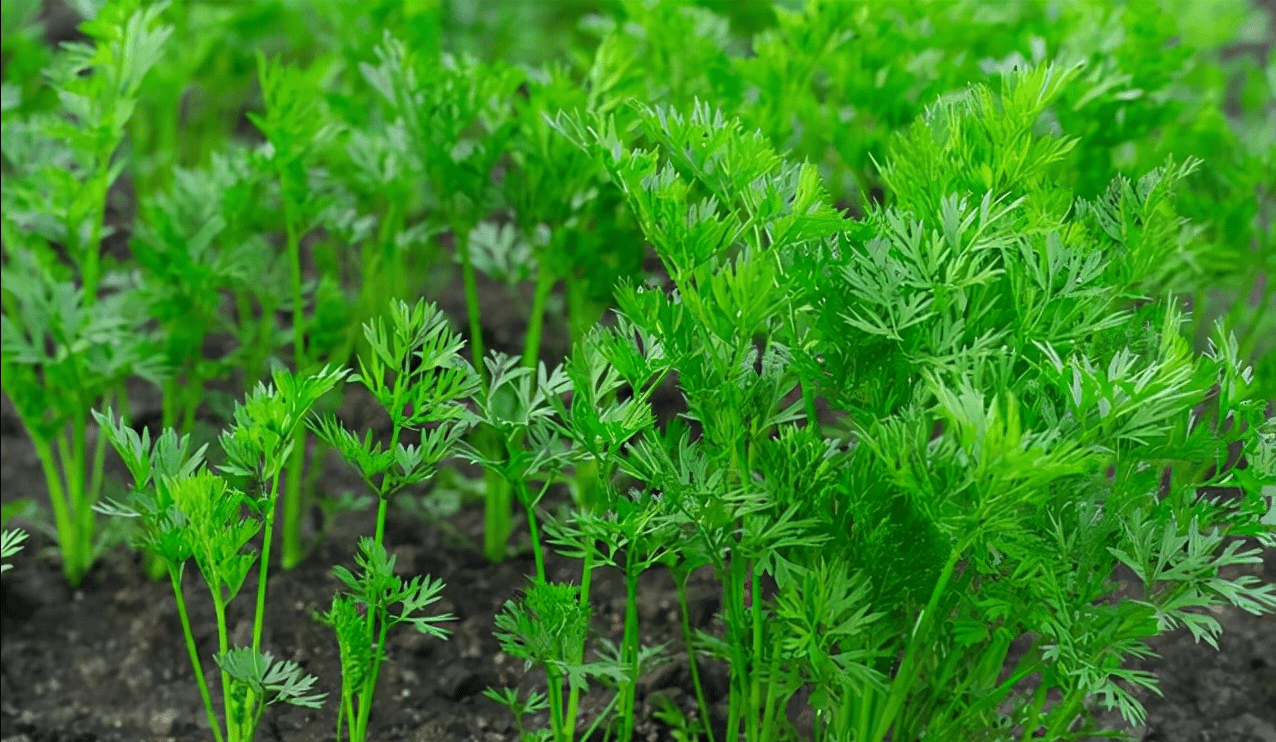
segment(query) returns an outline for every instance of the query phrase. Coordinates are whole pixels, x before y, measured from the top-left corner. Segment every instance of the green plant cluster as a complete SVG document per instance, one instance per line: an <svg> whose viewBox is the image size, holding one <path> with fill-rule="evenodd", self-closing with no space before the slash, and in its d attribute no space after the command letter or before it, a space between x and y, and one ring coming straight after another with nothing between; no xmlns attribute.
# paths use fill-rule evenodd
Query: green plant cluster
<svg viewBox="0 0 1276 742"><path fill-rule="evenodd" d="M197 683L217 742L251 740L268 703L320 704L315 678L261 648L273 547L284 569L304 559L303 513L376 505L375 533L361 540L327 613L342 659L335 739L366 740L388 630L401 623L443 639L439 578L398 576L384 536L390 506L440 514L448 492L478 490L486 512L482 553L500 562L524 519L537 573L495 620L501 647L544 675L543 691L488 690L511 710L525 740L632 739L641 710L639 679L673 650L641 643L639 578L654 568L673 574L696 709L652 701L681 740L1088 740L1104 707L1137 724L1155 677L1127 668L1156 635L1180 628L1213 645L1222 629L1207 609L1227 604L1257 614L1276 612L1276 585L1222 573L1276 547L1276 318L1269 281L1276 272L1276 53L1267 16L1244 0L746 2L667 0L485 4L451 1L81 2L80 40L53 49L43 43L38 1L3 0L3 387L44 468L52 521L31 520L56 542L67 581L79 585L103 551L127 538L172 585ZM192 559L215 607L221 714L207 686L181 587ZM603 567L623 574L627 599L618 643L594 631L590 584ZM697 570L711 571L722 590L721 631L692 630L686 588ZM492 349L483 314L497 303L520 303L528 322L521 346ZM257 566L252 644L230 647L224 615ZM381 436L336 414L350 384L382 406L390 425ZM319 463L334 452L365 482L364 495L316 492ZM135 418L129 393L142 380L161 395L158 436ZM724 710L711 707L699 675L702 661L725 664L730 681ZM435 303L457 275L465 298L460 332ZM579 563L577 582L551 582L544 562L550 549ZM132 475L126 487L105 476L108 442ZM601 713L583 716L584 693L606 694ZM553 331L570 341L561 363L545 345ZM814 721L798 730L787 711L806 703ZM464 483L461 464L482 467L483 481Z"/></svg>

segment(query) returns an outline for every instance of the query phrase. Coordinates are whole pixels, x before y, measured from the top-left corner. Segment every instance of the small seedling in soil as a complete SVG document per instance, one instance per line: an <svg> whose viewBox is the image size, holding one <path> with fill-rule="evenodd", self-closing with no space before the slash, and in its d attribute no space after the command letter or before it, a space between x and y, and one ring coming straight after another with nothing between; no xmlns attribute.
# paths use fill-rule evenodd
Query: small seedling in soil
<svg viewBox="0 0 1276 742"><path fill-rule="evenodd" d="M251 742L267 706L278 702L318 709L325 695L312 690L316 680L294 662L276 659L261 648L266 606L268 570L280 475L312 404L345 376L344 372L327 370L299 379L287 371L276 371L273 386L260 385L235 412L233 424L219 439L227 458L218 475L203 465L204 448L189 453L189 437L180 438L169 428L152 443L148 430L140 435L108 413L96 417L133 477L133 490L124 502L106 502L98 508L106 514L134 519L137 527L136 546L163 561L170 577L189 655L211 728L218 742ZM181 584L185 566L193 559L208 589L217 622L217 651L213 658L220 670L225 728L218 721L190 624ZM226 609L239 593L253 565L258 563L257 592L250 647L230 647ZM250 545L259 532L263 535L260 559ZM232 484L228 477L253 484L245 488Z"/></svg>
<svg viewBox="0 0 1276 742"><path fill-rule="evenodd" d="M368 350L359 356L359 373L349 381L363 384L388 413L392 430L388 448L373 439L370 430L362 438L343 427L334 414L310 420L310 427L356 469L378 503L374 537L361 539L355 560L362 573L358 576L340 565L333 570L345 588L320 619L334 629L341 652L342 694L335 737L340 742L344 728L351 742L362 742L366 737L388 629L399 623L410 623L420 632L443 639L448 633L434 624L450 620L448 615L421 617L411 615L437 601L444 584L431 578L414 577L409 583L394 575L395 557L387 557L384 541L385 521L391 497L404 488L431 479L439 462L449 455L477 419L463 404L479 389L479 379L473 368L459 355L464 344L435 305L394 301L388 324L378 317L364 327ZM407 431L420 435L419 444L407 444L401 439ZM398 614L391 611L393 605L402 605Z"/></svg>

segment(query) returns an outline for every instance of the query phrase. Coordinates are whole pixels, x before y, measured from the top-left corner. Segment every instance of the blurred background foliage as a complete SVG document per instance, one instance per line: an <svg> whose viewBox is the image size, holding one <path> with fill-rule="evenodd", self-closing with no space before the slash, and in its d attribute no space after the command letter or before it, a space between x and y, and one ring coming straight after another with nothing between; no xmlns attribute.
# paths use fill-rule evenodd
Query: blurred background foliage
<svg viewBox="0 0 1276 742"><path fill-rule="evenodd" d="M644 141L632 101L656 101L687 112L699 100L762 132L780 150L819 166L834 205L856 216L897 199L880 165L897 136L919 147L941 127L921 127L981 82L995 87L1005 72L1046 62L1083 68L1029 130L1073 143L1046 171L1062 199L1115 199L1109 184L1122 175L1136 191L1142 175L1169 162L1204 164L1188 168L1164 206L1183 218L1157 239L1178 241L1174 262L1158 266L1143 286L1149 295L1173 292L1195 311L1191 332L1203 348L1215 320L1224 316L1257 369L1258 388L1276 397L1276 322L1270 280L1276 265L1276 37L1272 10L1247 0L860 0L554 0L515 2L472 0L172 0L159 17L173 32L137 89L119 147L110 157L121 177L113 183L104 239L106 266L141 272L154 300L180 307L185 299L155 288L194 275L163 270L213 215L197 213L218 203L216 250L191 261L203 265L202 321L215 331L216 296L229 290L244 315L263 316L280 307L267 294L286 291L286 269L262 237L284 232L280 186L265 163L274 154L248 116L264 107L257 57L275 58L292 70L288 85L316 124L296 164L307 188L308 306L313 357L346 361L359 343L358 327L391 297L438 293L451 282L438 270L450 247L470 253L464 262L561 318L576 338L609 306L616 278L640 274L646 250L603 170L558 138L543 120L563 109L614 116L621 139L631 145ZM30 123L57 114L62 100L49 71L60 65L59 43L84 39L82 21L136 2L3 0L2 44L6 250L11 250L41 223L42 169L57 163L68 143ZM246 350L200 372L212 378L246 366L245 383L260 377L284 336L266 325L230 327ZM995 188L997 173L969 183L922 172L943 193ZM401 43L400 83L388 83L385 38ZM54 254L43 261L74 277L77 268ZM174 360L201 338L169 341ZM460 89L471 94L461 109L450 103ZM410 87L416 109L395 97ZM476 142L499 148L477 158ZM549 163L557 176L537 179Z"/></svg>

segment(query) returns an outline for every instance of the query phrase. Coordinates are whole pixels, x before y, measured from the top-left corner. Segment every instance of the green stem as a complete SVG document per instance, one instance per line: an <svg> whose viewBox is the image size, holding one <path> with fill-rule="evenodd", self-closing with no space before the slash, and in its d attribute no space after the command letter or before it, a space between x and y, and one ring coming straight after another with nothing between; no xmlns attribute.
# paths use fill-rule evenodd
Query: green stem
<svg viewBox="0 0 1276 742"><path fill-rule="evenodd" d="M203 396L204 384L204 379L197 375L192 375L192 379L187 387L183 405L184 410L181 422L180 432L185 435L193 432L196 414Z"/></svg>
<svg viewBox="0 0 1276 742"><path fill-rule="evenodd" d="M578 604L583 608L588 608L594 557L594 550L590 548L585 551L582 567ZM574 685L570 687L565 720L568 741L574 739L577 718L579 706L579 688ZM571 659L578 664L583 663L585 644L583 638L580 645L574 648L574 653Z"/></svg>
<svg viewBox="0 0 1276 742"><path fill-rule="evenodd" d="M213 710L211 696L204 674L192 631L181 585L181 569L168 563L168 571L174 592L178 612L189 657L204 705L209 723L214 735L216 742L223 742L223 736Z"/></svg>
<svg viewBox="0 0 1276 742"><path fill-rule="evenodd" d="M891 684L885 707L879 717L871 739L878 742L885 738L905 702L920 669L918 656L924 646L929 646L931 639L929 633L941 600L954 573L957 564L964 550L964 545L955 545L936 583L926 606L918 617L896 675Z"/></svg>
<svg viewBox="0 0 1276 742"><path fill-rule="evenodd" d="M48 441L33 434L33 430L28 425L27 430L35 448L45 476L50 498L59 544L64 560L63 570L64 576L73 587L78 586L78 581L73 579L73 572L67 546L74 541L74 529L70 516L68 503L61 476L53 448Z"/></svg>
<svg viewBox="0 0 1276 742"><path fill-rule="evenodd" d="M818 437L822 437L822 428L818 416L818 411L815 404L815 396L814 385L808 382L802 382L801 386L804 405L807 421L807 425Z"/></svg>
<svg viewBox="0 0 1276 742"><path fill-rule="evenodd" d="M163 382L161 396L161 428L168 428L176 426L179 389L177 375L175 374Z"/></svg>
<svg viewBox="0 0 1276 742"><path fill-rule="evenodd" d="M1062 702L1054 707L1050 713L1054 718L1043 739L1060 739L1075 720L1083 702L1084 694L1074 691Z"/></svg>
<svg viewBox="0 0 1276 742"><path fill-rule="evenodd" d="M303 549L301 543L301 504L305 471L305 450L306 436L304 427L299 427L294 434L294 445L287 464L287 473L282 501L283 507L281 566L286 570L295 567L303 558Z"/></svg>
<svg viewBox="0 0 1276 742"><path fill-rule="evenodd" d="M269 567L276 509L275 504L278 492L280 474L277 472L272 476L270 502L267 508L264 527L262 551L259 564L258 585L254 618L252 647L255 653L260 651L262 633L264 624L265 606Z"/></svg>
<svg viewBox="0 0 1276 742"><path fill-rule="evenodd" d="M496 472L486 471L484 477L486 483L484 522L484 554L490 563L499 564L504 560L507 553L507 543L512 530L511 520L512 500L509 483L502 475ZM485 439L490 442L490 436L481 430L479 444L483 445Z"/></svg>
<svg viewBox="0 0 1276 742"><path fill-rule="evenodd" d="M225 614L225 605L221 595L221 581L217 575L204 575L213 600L217 624L219 655L224 656L229 649L229 645ZM240 742L241 735L238 726L234 723L235 717L233 711L232 684L229 676L225 669L220 669L224 711L228 742Z"/></svg>
<svg viewBox="0 0 1276 742"><path fill-rule="evenodd" d="M384 649L387 632L389 626L388 613L384 606L380 606L375 610L370 606L368 610L369 615L377 615L380 620L377 641L374 648L372 669L366 680L358 702L359 710L358 737L352 739L360 742L366 738L372 703L379 674L380 665L385 654Z"/></svg>
<svg viewBox="0 0 1276 742"><path fill-rule="evenodd" d="M375 530L375 541L378 546L383 545L385 527L388 511L388 498L384 497L379 497L376 527Z"/></svg>
<svg viewBox="0 0 1276 742"><path fill-rule="evenodd" d="M486 353L482 334L481 309L478 298L477 278L470 254L468 230L454 229L457 253L461 260L467 314L470 334L469 338L474 365L479 375L483 392L486 393L489 380L484 361Z"/></svg>
<svg viewBox="0 0 1276 742"><path fill-rule="evenodd" d="M629 677L623 686L623 697L620 708L621 724L620 742L628 742L632 739L636 709L636 689L640 668L639 634L637 602L638 572L631 564L629 556L626 562L626 600L622 658L629 666Z"/></svg>
<svg viewBox="0 0 1276 742"><path fill-rule="evenodd" d="M354 732L353 723L356 718L356 713L353 694L349 694L344 697L342 707L338 713L338 727L335 742L340 742L340 734L343 711L346 718L346 728L348 729L352 742L354 739Z"/></svg>
<svg viewBox="0 0 1276 742"><path fill-rule="evenodd" d="M94 448L93 465L89 481L88 500L90 507L86 508L90 518L89 526L91 535L95 521L91 505L97 503L100 498L103 484L107 436L99 429ZM102 402L102 407L111 407L114 401L113 396L109 394Z"/></svg>
<svg viewBox="0 0 1276 742"><path fill-rule="evenodd" d="M533 304L524 342L523 365L530 368L535 368L539 360L545 314L545 306L556 282L555 278L546 267L546 261L540 260L538 266L538 273L533 300Z"/></svg>
<svg viewBox="0 0 1276 742"><path fill-rule="evenodd" d="M86 430L87 426L86 415L80 412L88 407L81 402L72 420L69 453L64 440L58 441L65 478L68 506L68 516L72 523L71 543L63 545L64 567L72 570L68 577L74 587L79 585L89 568L92 538L91 527L93 522L91 509L87 519L84 512L88 507L85 491L87 436Z"/></svg>
<svg viewBox="0 0 1276 742"><path fill-rule="evenodd" d="M267 376L267 363L274 348L275 315L278 305L272 302L267 302L263 299L261 303L261 314L257 328L257 339L251 355L251 363L246 365L245 390L249 389ZM247 374L251 370L251 377Z"/></svg>
<svg viewBox="0 0 1276 742"><path fill-rule="evenodd" d="M548 703L550 708L550 717L551 727L556 742L572 742L571 737L566 728L564 717L562 694L562 679L547 668Z"/></svg>
<svg viewBox="0 0 1276 742"><path fill-rule="evenodd" d="M751 602L749 609L751 613L752 647L752 668L749 681L749 704L746 725L749 740L759 740L759 726L760 720L759 713L762 708L761 679L760 667L763 655L763 634L762 611L758 572L755 564L751 563L748 566L748 580Z"/></svg>
<svg viewBox="0 0 1276 742"><path fill-rule="evenodd" d="M773 648L768 666L767 689L764 706L762 729L762 740L769 742L775 738L775 725L778 714L778 695L779 685L777 678L779 669L780 653Z"/></svg>
<svg viewBox="0 0 1276 742"><path fill-rule="evenodd" d="M285 480L281 553L283 569L290 569L300 562L303 556L300 529L305 458L305 438L304 427L299 427L294 439L294 448L288 463L288 475ZM285 209L292 309L292 334L294 371L299 376L307 370L308 361L305 352L304 303L300 256L300 237L295 205L286 199Z"/></svg>
<svg viewBox="0 0 1276 742"><path fill-rule="evenodd" d="M1033 701L1028 716L1024 723L1024 728L1021 740L1025 742L1034 738L1035 731L1039 727L1041 714L1047 700L1047 685L1044 676L1034 692Z"/></svg>
<svg viewBox="0 0 1276 742"><path fill-rule="evenodd" d="M726 730L727 739L738 739L743 704L746 700L749 671L747 652L739 640L742 632L745 564L737 546L732 548L727 578L724 582L724 610L726 617L729 645L729 669L731 674L729 686L728 724Z"/></svg>
<svg viewBox="0 0 1276 742"><path fill-rule="evenodd" d="M539 537L539 532L535 509L536 503L530 500L530 495L525 494L526 488L525 483L520 482L519 486L524 495L530 535L537 575L539 582L544 583L546 579L546 573L542 548Z"/></svg>
<svg viewBox="0 0 1276 742"><path fill-rule="evenodd" d="M674 570L674 578L677 591L683 638L688 657L689 669L698 706L708 742L715 742L713 733L710 713L700 676L694 638L689 621L689 612L687 598L687 584L690 573L684 569Z"/></svg>
<svg viewBox="0 0 1276 742"><path fill-rule="evenodd" d="M263 530L263 543L259 566L256 602L254 616L252 646L255 661L259 656L264 625L265 603L274 527L279 479L277 471L272 478L270 498ZM246 737L250 740L265 705L259 706L253 690L249 689L246 693L244 708L246 712L245 722L251 724Z"/></svg>
<svg viewBox="0 0 1276 742"><path fill-rule="evenodd" d="M100 279L100 245L104 225L106 201L109 184L107 177L110 167L110 152L114 150L114 146L99 158L98 173L89 187L93 189L94 207L91 219L88 243L83 246L84 256L82 275L83 300L86 307L91 307L96 304L98 287Z"/></svg>

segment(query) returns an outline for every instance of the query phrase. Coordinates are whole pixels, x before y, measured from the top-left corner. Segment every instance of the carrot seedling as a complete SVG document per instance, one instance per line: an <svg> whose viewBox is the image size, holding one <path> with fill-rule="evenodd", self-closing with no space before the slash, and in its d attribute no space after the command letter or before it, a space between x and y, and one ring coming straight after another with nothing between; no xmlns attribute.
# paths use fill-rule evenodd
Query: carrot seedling
<svg viewBox="0 0 1276 742"><path fill-rule="evenodd" d="M137 546L164 561L173 587L189 655L211 727L218 742L251 742L267 706L278 702L317 709L325 696L312 690L316 680L294 662L276 659L262 648L269 564L280 475L311 406L342 379L345 373L325 369L315 375L299 378L284 370L273 374L274 386L259 385L235 411L233 424L219 439L227 460L218 475L202 465L203 449L189 454L189 439L167 429L154 443L106 414L98 418L134 478L134 489L126 501L101 506L105 513L134 519L138 527ZM187 614L181 582L186 563L193 559L208 589L217 623L217 650L213 658L220 669L224 728L217 718ZM226 612L240 591L254 564L258 565L256 598L250 647L231 647ZM251 545L260 532L262 540L260 557ZM233 485L228 477L248 486Z"/></svg>

